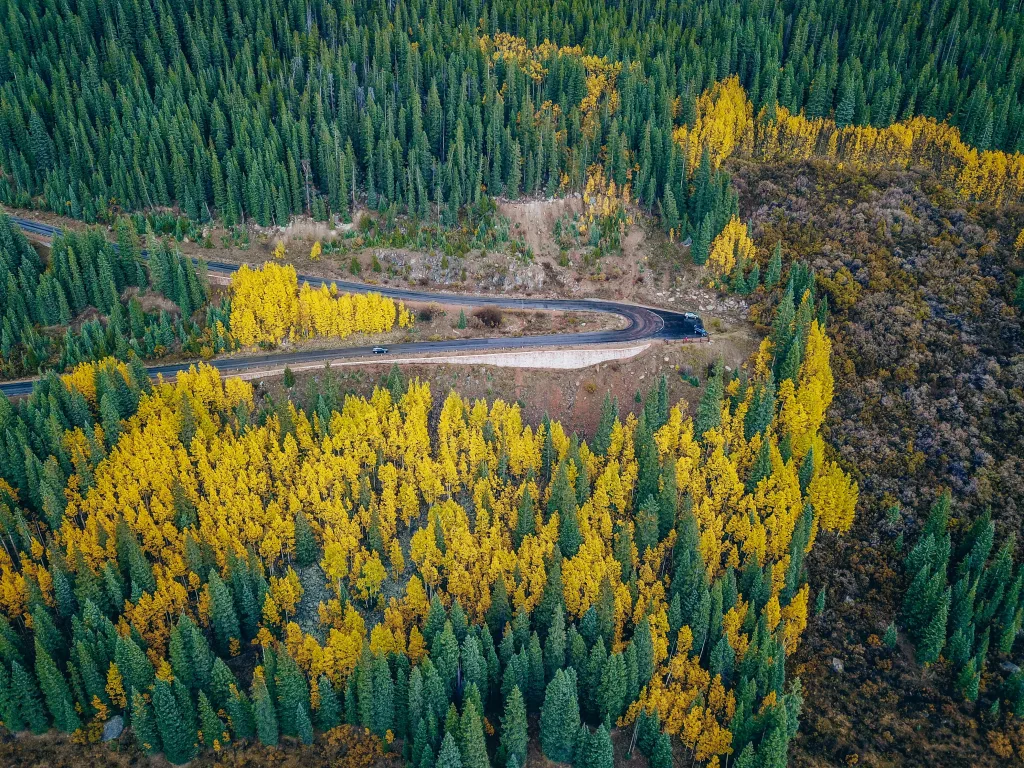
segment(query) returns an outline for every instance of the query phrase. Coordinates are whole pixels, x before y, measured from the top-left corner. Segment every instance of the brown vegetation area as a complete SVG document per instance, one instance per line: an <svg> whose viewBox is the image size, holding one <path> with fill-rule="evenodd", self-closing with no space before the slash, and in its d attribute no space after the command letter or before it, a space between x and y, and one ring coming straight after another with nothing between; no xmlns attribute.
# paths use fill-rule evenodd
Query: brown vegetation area
<svg viewBox="0 0 1024 768"><path fill-rule="evenodd" d="M861 173L813 163L772 166L736 163L733 176L762 251L781 240L786 259L801 258L811 263L830 302L836 396L827 421L828 437L840 461L857 477L862 492L857 521L850 536L815 549L810 583L827 585L827 610L814 621L795 662L804 684L806 707L792 757L793 765L952 766L1007 765L1006 743L1024 760L1024 739L1014 723L1002 730L985 716L994 692L984 690L976 705L950 698L949 674L942 663L926 669L915 663L911 646L902 643L891 652L877 640L897 615L904 587L897 535L912 541L940 488L952 489L956 514L954 537L989 505L1000 536L1021 530L1024 519L1024 345L1020 313L1012 308L1013 274L1024 266L1012 245L1024 222L1022 210L963 205L929 176L916 173ZM753 310L767 319L767 303ZM896 504L900 516L885 515Z"/></svg>
<svg viewBox="0 0 1024 768"><path fill-rule="evenodd" d="M501 326L503 317L500 309L493 307L484 307L474 311L474 316L485 326L492 329L495 329Z"/></svg>
<svg viewBox="0 0 1024 768"><path fill-rule="evenodd" d="M343 766L347 768L399 768L404 764L399 754L383 752L381 741L357 728L344 725L324 734L308 747L292 739L286 739L276 748L253 744L238 747L228 746L217 752L206 752L187 764L194 768L249 768L272 765L282 768L303 768L315 766ZM124 768L130 766L171 766L162 756L146 757L134 742L130 730L126 729L120 739L104 743L81 744L63 735L52 733L41 736L22 734L14 737L4 731L6 738L0 739L0 763L7 768Z"/></svg>

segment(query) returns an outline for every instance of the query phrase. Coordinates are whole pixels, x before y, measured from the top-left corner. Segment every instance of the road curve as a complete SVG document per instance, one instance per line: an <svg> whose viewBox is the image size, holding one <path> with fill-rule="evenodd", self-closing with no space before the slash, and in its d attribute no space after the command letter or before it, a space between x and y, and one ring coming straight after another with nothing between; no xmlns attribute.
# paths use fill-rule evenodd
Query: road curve
<svg viewBox="0 0 1024 768"><path fill-rule="evenodd" d="M299 274L298 279L314 286L335 284L339 290L351 292L373 292L407 302L436 302L472 306L493 306L512 309L522 309L593 312L618 315L628 322L624 328L602 331L517 337L500 337L414 342L392 345L389 350L397 354L414 354L606 344L659 338L681 340L702 338L684 319L683 313L626 303L591 299L527 299L409 290ZM372 356L372 346L272 353L264 355L213 359L207 363L224 373L236 373L270 365L293 364ZM27 232L48 239L60 234L60 229L11 215L11 221ZM172 376L193 366L194 362L146 366L151 376ZM0 391L9 396L28 395L36 379L0 384ZM209 273L229 275L238 269L239 265L223 262L206 262Z"/></svg>

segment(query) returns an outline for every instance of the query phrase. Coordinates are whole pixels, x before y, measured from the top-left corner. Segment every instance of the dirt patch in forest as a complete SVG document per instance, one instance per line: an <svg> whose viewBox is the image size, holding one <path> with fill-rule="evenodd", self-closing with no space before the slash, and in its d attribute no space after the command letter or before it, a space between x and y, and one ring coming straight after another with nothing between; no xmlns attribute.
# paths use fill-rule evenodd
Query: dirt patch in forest
<svg viewBox="0 0 1024 768"><path fill-rule="evenodd" d="M553 237L554 228L557 220L564 215L581 213L583 205L580 195L571 195L564 198L553 198L519 201L499 201L498 206L499 213L510 219L512 236L522 238L533 251L536 257L558 257L558 247Z"/></svg>
<svg viewBox="0 0 1024 768"><path fill-rule="evenodd" d="M171 300L156 291L150 290L141 291L136 287L131 287L124 291L123 298L127 300L133 297L137 298L144 313L157 313L162 311L166 312L172 317L176 317L180 312L180 308Z"/></svg>
<svg viewBox="0 0 1024 768"><path fill-rule="evenodd" d="M73 319L70 326L73 331L80 332L83 325L92 321L100 320L105 323L106 319L104 315L97 309L91 306L86 308Z"/></svg>

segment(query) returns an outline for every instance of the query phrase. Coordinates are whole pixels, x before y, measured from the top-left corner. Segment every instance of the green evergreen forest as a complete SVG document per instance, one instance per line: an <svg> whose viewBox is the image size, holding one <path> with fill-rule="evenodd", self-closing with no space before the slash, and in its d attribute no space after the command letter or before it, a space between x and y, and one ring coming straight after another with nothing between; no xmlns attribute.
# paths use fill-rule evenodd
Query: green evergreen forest
<svg viewBox="0 0 1024 768"><path fill-rule="evenodd" d="M581 189L588 164L606 158L619 184L634 161L640 168L635 190L652 211L670 190L686 232L695 231L712 205L707 193L689 188L684 160L670 139L673 127L693 120L695 96L715 81L735 73L757 107L777 103L812 117L834 115L838 122L883 126L920 113L959 125L966 141L981 148L1023 149L1024 16L1015 0L852 2L794 0L684 1L396 0L333 2L326 0L124 0L2 1L0 35L0 200L9 205L36 206L91 221L108 220L118 211L177 205L190 219L284 224L293 213L345 214L354 202L453 219L461 206L487 194L513 197L558 191L565 173L570 188ZM537 81L512 61L490 61L481 48L480 37L500 32L524 38L530 49L547 40L625 64L616 84L620 103L614 112L602 96L598 130L584 131L580 105L587 93L580 58L552 53ZM535 120L546 101L559 106Z"/></svg>
<svg viewBox="0 0 1024 768"><path fill-rule="evenodd" d="M112 356L126 362L132 355L149 360L174 352L206 357L234 346L227 333L230 309L226 301L211 306L205 281L206 270L161 241L153 240L144 265L134 219L123 216L117 223L117 243L110 243L96 227L83 234L67 231L53 240L46 264L11 219L0 213L0 377L5 378L48 370L62 371L84 362ZM163 307L151 303L143 307L140 290L170 301Z"/></svg>

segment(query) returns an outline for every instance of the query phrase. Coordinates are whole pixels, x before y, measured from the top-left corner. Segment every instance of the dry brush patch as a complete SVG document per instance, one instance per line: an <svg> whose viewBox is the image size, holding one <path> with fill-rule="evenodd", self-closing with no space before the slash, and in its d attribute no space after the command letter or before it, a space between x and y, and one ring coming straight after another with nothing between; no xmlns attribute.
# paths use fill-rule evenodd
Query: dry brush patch
<svg viewBox="0 0 1024 768"><path fill-rule="evenodd" d="M810 707L797 743L797 765L856 760L869 765L1000 765L1001 731L983 713L996 691L983 692L978 706L964 704L952 697L948 670L924 670L914 660L912 647L902 641L895 651L869 645L897 617L905 586L897 540L912 542L940 488L951 488L957 509L953 539L990 505L1000 538L1024 525L1024 485L1020 481L1024 446L1024 362L1020 313L1012 308L1014 277L1024 266L1013 243L1024 222L1020 208L963 204L926 172L843 170L822 162L764 165L734 161L731 165L760 249L769 251L780 240L786 257L808 260L830 302L837 395L829 412L827 436L842 464L856 474L865 495L851 538L827 542L811 559L812 574L829 586L824 615L812 621L808 642L798 655ZM824 663L833 656L843 663L842 673Z"/></svg>

